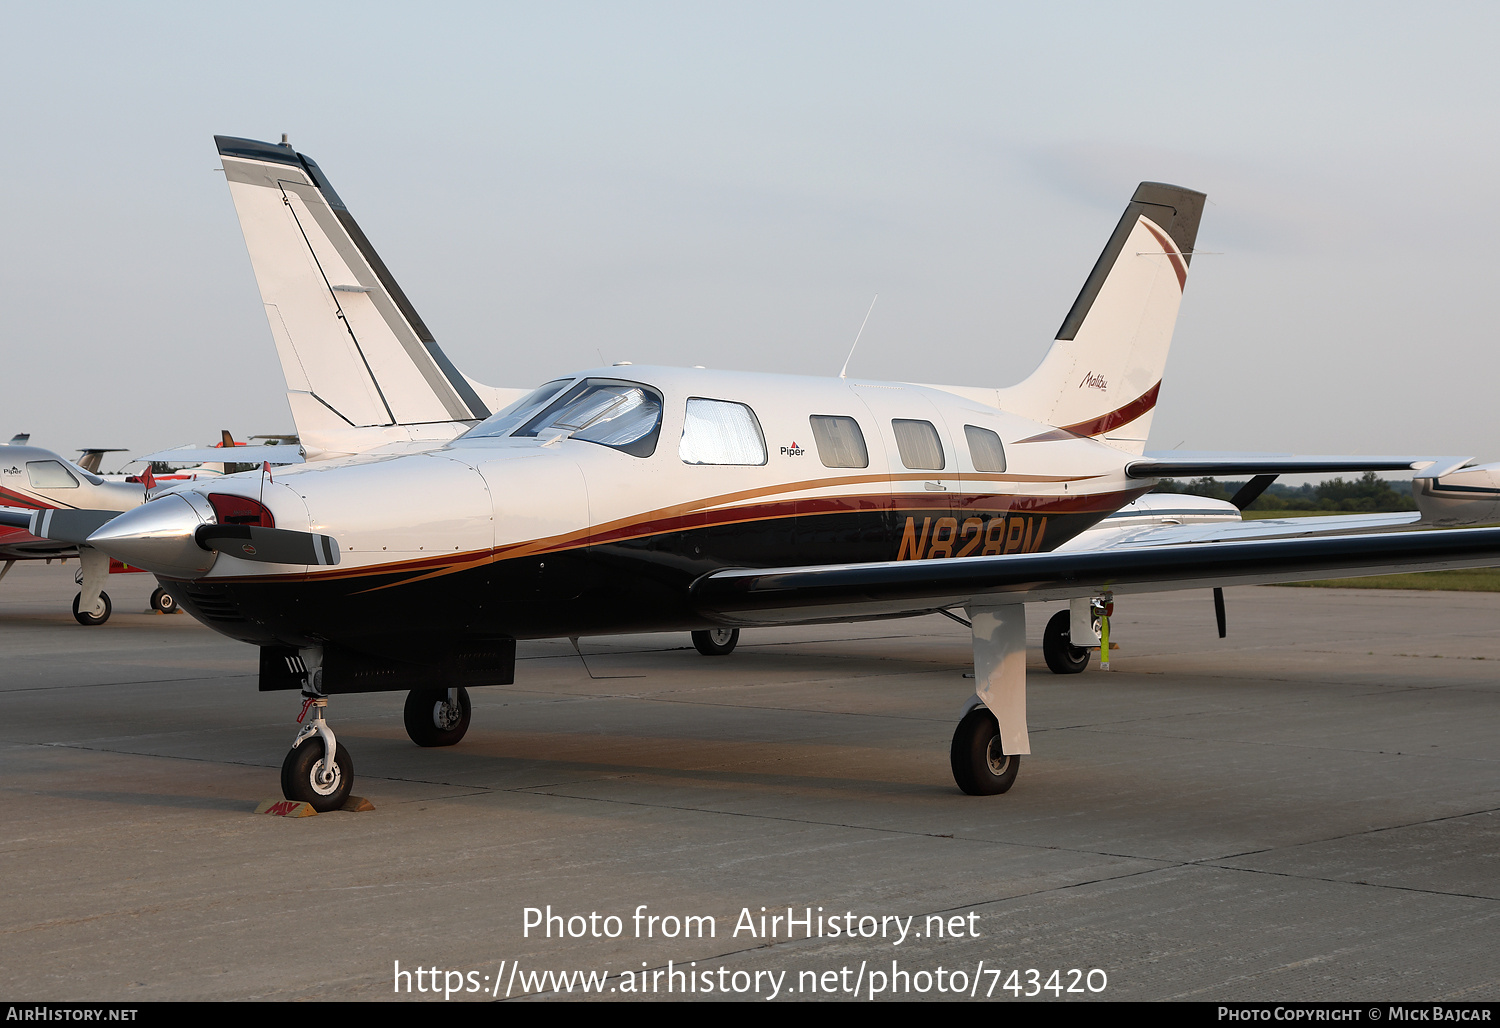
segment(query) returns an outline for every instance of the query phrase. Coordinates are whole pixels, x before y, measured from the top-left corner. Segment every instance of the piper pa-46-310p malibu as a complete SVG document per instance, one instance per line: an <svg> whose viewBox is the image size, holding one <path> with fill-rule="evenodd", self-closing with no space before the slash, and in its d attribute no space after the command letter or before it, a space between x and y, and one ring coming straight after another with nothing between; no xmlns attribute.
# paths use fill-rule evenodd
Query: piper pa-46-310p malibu
<svg viewBox="0 0 1500 1028"><path fill-rule="evenodd" d="M1500 529L1375 533L1357 516L1318 520L1319 526L1241 521L1083 534L1169 477L1408 469L1433 482L1466 462L1438 457L1322 458L1144 453L1205 196L1157 182L1140 184L1038 369L1018 386L982 388L621 365L561 376L530 392L491 390L463 376L446 358L315 162L287 146L218 136L217 143L287 380L288 394L308 463L267 475L248 474L180 486L96 528L85 543L171 583L183 607L211 628L260 648L260 689L300 689L317 714L298 734L281 772L285 796L328 810L343 804L353 780L352 762L322 714L331 694L407 689L406 729L421 746L456 744L470 724L469 687L513 681L516 639L689 630L705 649L731 647L739 627L849 621L965 610L972 630L976 691L951 743L954 779L969 794L1006 792L1030 748L1026 726L1024 612L1027 601L1072 600L1048 646L1067 660L1085 657L1111 598L1137 592L1500 564Z"/></svg>

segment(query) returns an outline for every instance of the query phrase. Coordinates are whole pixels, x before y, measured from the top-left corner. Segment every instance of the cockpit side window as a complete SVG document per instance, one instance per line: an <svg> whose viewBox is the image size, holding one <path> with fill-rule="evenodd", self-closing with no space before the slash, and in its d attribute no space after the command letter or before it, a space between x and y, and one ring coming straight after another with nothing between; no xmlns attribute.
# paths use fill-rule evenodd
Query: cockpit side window
<svg viewBox="0 0 1500 1028"><path fill-rule="evenodd" d="M678 453L684 463L694 465L766 465L767 451L759 422L750 407L736 402L691 397L687 402L683 433Z"/></svg>
<svg viewBox="0 0 1500 1028"><path fill-rule="evenodd" d="M561 379L547 383L509 405L479 424L465 434L464 438L500 437L508 435L529 418L570 383L571 379Z"/></svg>
<svg viewBox="0 0 1500 1028"><path fill-rule="evenodd" d="M660 430L662 403L660 394L650 387L638 383L593 379L588 379L575 385L514 433L516 437L568 438L598 443L640 457L647 457L654 453Z"/></svg>
<svg viewBox="0 0 1500 1028"><path fill-rule="evenodd" d="M61 462L53 460L27 462L26 466L31 487L40 489L79 488L79 482Z"/></svg>

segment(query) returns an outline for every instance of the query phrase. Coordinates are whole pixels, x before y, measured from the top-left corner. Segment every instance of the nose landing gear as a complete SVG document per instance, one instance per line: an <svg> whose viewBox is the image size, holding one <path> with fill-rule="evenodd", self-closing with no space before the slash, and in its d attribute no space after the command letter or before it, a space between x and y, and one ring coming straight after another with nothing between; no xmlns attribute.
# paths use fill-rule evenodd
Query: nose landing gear
<svg viewBox="0 0 1500 1028"><path fill-rule="evenodd" d="M470 699L466 689L460 687L448 689L414 689L409 694L404 707L404 723L409 736L417 745L426 747L449 746L456 744L463 738L470 724L472 709Z"/></svg>
<svg viewBox="0 0 1500 1028"><path fill-rule="evenodd" d="M726 656L735 649L739 636L739 629L718 628L691 632L691 636L694 646L700 654L707 656Z"/></svg>
<svg viewBox="0 0 1500 1028"><path fill-rule="evenodd" d="M281 776L283 794L288 799L307 803L320 813L340 809L349 797L354 779L353 760L344 746L339 743L324 717L327 699L322 690L321 648L305 648L300 658L304 665L303 718L310 707L315 711L314 718L300 729L282 765Z"/></svg>

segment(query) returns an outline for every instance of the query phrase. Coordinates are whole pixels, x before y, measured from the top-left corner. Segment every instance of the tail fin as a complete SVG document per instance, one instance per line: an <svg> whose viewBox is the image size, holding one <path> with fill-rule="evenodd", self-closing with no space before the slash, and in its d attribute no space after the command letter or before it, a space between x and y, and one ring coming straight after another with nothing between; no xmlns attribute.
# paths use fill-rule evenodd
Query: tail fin
<svg viewBox="0 0 1500 1028"><path fill-rule="evenodd" d="M1001 408L1078 434L1096 437L1124 451L1139 454L1144 451L1206 195L1177 186L1143 181L1137 190L1038 369L1020 384L998 391Z"/></svg>
<svg viewBox="0 0 1500 1028"><path fill-rule="evenodd" d="M289 400L300 439L309 452L355 452L394 438L451 436L492 412L475 385L449 361L315 162L286 145L215 136L286 380Z"/></svg>

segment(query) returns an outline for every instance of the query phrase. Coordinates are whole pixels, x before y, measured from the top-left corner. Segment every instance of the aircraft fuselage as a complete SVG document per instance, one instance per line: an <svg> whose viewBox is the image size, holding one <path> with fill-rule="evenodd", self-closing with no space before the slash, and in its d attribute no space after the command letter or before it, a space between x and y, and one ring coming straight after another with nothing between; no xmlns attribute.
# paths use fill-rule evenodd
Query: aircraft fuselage
<svg viewBox="0 0 1500 1028"><path fill-rule="evenodd" d="M183 488L203 494L228 493L255 498L274 514L275 526L327 534L339 541L339 566L310 568L254 563L225 554L180 589L183 606L211 627L249 643L295 647L335 642L375 654L410 655L411 647L466 637L531 638L710 627L691 605L689 587L701 575L722 568L936 559L1051 550L1151 488L1124 476L1127 454L1102 442L1039 424L942 389L905 384L648 367L612 367L562 379L555 396L564 398L590 382L642 388L660 398L655 438L622 448L545 428L537 434L483 435L486 425L437 449L370 453L277 471L269 483L253 473ZM830 453L840 440L815 436L813 418L843 431L855 423L865 453ZM729 438L736 426L704 428L703 412L738 419L760 441ZM693 440L708 431L708 452Z"/></svg>

